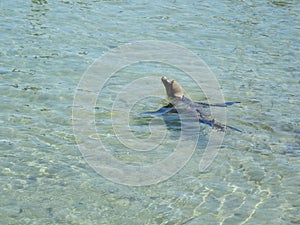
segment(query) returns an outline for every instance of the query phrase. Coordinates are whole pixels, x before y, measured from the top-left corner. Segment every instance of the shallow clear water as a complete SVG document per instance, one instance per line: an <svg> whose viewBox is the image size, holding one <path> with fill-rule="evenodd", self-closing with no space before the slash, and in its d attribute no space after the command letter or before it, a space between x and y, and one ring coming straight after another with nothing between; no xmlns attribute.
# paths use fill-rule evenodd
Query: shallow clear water
<svg viewBox="0 0 300 225"><path fill-rule="evenodd" d="M183 1L148 2L132 1L60 1L52 2L43 0L22 2L4 0L0 2L1 8L0 77L1 118L0 143L1 152L0 171L0 220L1 224L300 224L300 202L299 198L300 178L300 124L299 11L299 1L211 1L207 2ZM167 41L181 45L191 50L206 62L217 77L227 101L241 101L241 104L232 106L227 110L227 123L244 131L240 133L230 131L226 133L221 149L213 162L205 172L199 172L198 166L211 129L201 125L199 144L191 159L179 173L160 183L149 186L135 187L116 184L98 175L87 163L80 153L73 133L72 118L73 97L81 77L88 67L102 54L122 44L148 39ZM166 136L158 151L136 152L123 145L114 136L110 125L111 105L123 86L135 79L150 74L158 79L138 89L153 89L158 96L137 103L130 113L132 131L143 138L149 135L149 117L139 117L138 111L155 110L164 103L165 92L159 78L164 75L178 80L193 100L204 100L204 96L182 71L165 65L150 63L133 65L118 72L110 79L95 107L98 136L87 137L93 139L102 139L116 158L134 164L150 164L167 156L179 137L178 123L173 122L166 124L159 120L152 120L155 129L164 131ZM122 111L114 111L114 118L122 118ZM152 144L145 141L145 149ZM125 102L131 99L120 99Z"/></svg>

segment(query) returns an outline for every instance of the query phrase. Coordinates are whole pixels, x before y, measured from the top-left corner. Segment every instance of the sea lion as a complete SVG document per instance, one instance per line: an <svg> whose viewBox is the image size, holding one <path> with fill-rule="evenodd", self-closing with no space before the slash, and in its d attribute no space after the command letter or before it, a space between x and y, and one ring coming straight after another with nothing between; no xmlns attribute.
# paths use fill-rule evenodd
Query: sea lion
<svg viewBox="0 0 300 225"><path fill-rule="evenodd" d="M180 85L174 80L169 80L167 77L163 76L161 80L165 87L167 95L169 100L169 104L165 106L154 112L146 112L143 114L162 115L169 113L178 113L178 109L185 112L196 112L197 117L200 123L206 124L217 130L224 131L228 128L236 131L241 132L241 130L221 123L216 121L207 110L210 106L225 107L240 102L229 102L213 104L209 104L200 102L194 102L188 98L184 96L183 91Z"/></svg>

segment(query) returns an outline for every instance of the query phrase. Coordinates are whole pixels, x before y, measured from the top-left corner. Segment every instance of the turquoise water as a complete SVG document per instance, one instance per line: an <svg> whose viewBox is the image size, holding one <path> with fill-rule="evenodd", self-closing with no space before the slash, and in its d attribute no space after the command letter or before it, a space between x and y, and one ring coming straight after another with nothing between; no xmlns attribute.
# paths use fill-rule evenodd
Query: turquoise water
<svg viewBox="0 0 300 225"><path fill-rule="evenodd" d="M300 224L300 202L299 198L300 176L300 116L299 31L299 1L208 1L204 2L186 1L144 2L136 1L9 1L5 0L0 3L1 9L0 75L1 121L0 140L1 146L0 177L0 224L253 224ZM218 79L226 100L242 102L227 109L227 123L244 131L243 133L227 132L218 155L205 172L199 172L198 165L211 131L209 127L201 126L199 143L191 159L182 170L167 180L154 185L137 187L114 183L99 175L87 164L77 145L73 131L72 118L73 99L80 79L89 66L102 54L123 44L142 40L157 40L175 43L192 51L207 63ZM114 74L103 90L103 97L98 99L96 107L96 123L98 135L86 139L102 139L116 158L134 164L150 164L167 156L179 137L178 123L171 121L168 128L161 120L153 120L156 129L165 131L166 136L158 151L136 152L118 142L110 125L110 107L114 99L126 83L149 74L158 79L139 87L139 92L150 89L156 90L157 98L153 97L136 104L131 113L131 127L137 136L147 137L150 132L147 125L149 117L140 117L136 111L155 110L163 104L165 95L160 79L163 74L177 80L194 100L203 100L204 96L182 71L165 65L150 63L133 65ZM114 117L122 120L122 112L115 111ZM146 148L152 144L145 142Z"/></svg>

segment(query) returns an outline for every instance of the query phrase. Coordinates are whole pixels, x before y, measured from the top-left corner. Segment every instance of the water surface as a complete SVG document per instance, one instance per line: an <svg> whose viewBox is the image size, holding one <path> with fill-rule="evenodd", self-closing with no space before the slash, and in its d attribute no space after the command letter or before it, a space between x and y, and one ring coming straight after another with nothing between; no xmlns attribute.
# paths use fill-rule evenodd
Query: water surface
<svg viewBox="0 0 300 225"><path fill-rule="evenodd" d="M124 1L60 1L52 2L43 0L22 2L3 0L1 4L0 76L1 120L0 140L1 156L0 166L1 178L0 217L1 224L299 224L300 149L299 36L299 3L295 1L208 1L174 1L156 2ZM143 187L133 187L116 184L98 175L85 161L76 144L72 124L72 109L74 93L84 71L102 54L122 44L141 40L159 40L172 42L190 49L207 63L219 80L226 100L242 102L227 109L227 123L240 129L245 133L227 132L221 150L207 171L200 173L198 167L210 131L210 127L202 126L199 144L191 160L178 174L159 184ZM154 110L162 105L165 94L159 77L166 75L179 81L194 100L205 100L204 96L182 71L163 65L149 63L133 65L115 74L109 82L102 98L97 101L96 112L96 122L99 135L91 138L103 138L116 158L135 164L152 163L168 155L178 138L178 123L172 123L168 129L161 120L156 121L156 127L166 130L167 138L159 151L137 153L121 145L113 135L110 125L110 105L123 85L147 74L158 77L147 88L158 88L157 97L137 104L132 113L131 127L138 135L147 136L149 118L138 118L137 110ZM139 92L146 87L141 86Z"/></svg>

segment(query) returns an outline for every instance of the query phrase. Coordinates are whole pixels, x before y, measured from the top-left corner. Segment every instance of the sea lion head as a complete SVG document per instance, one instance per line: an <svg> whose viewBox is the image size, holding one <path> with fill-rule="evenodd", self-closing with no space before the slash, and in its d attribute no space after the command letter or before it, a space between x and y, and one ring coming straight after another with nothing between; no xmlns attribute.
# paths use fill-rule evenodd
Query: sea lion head
<svg viewBox="0 0 300 225"><path fill-rule="evenodd" d="M174 80L170 80L166 77L165 76L161 78L161 79L165 87L167 94L169 98L182 98L183 96L183 92L181 86Z"/></svg>

